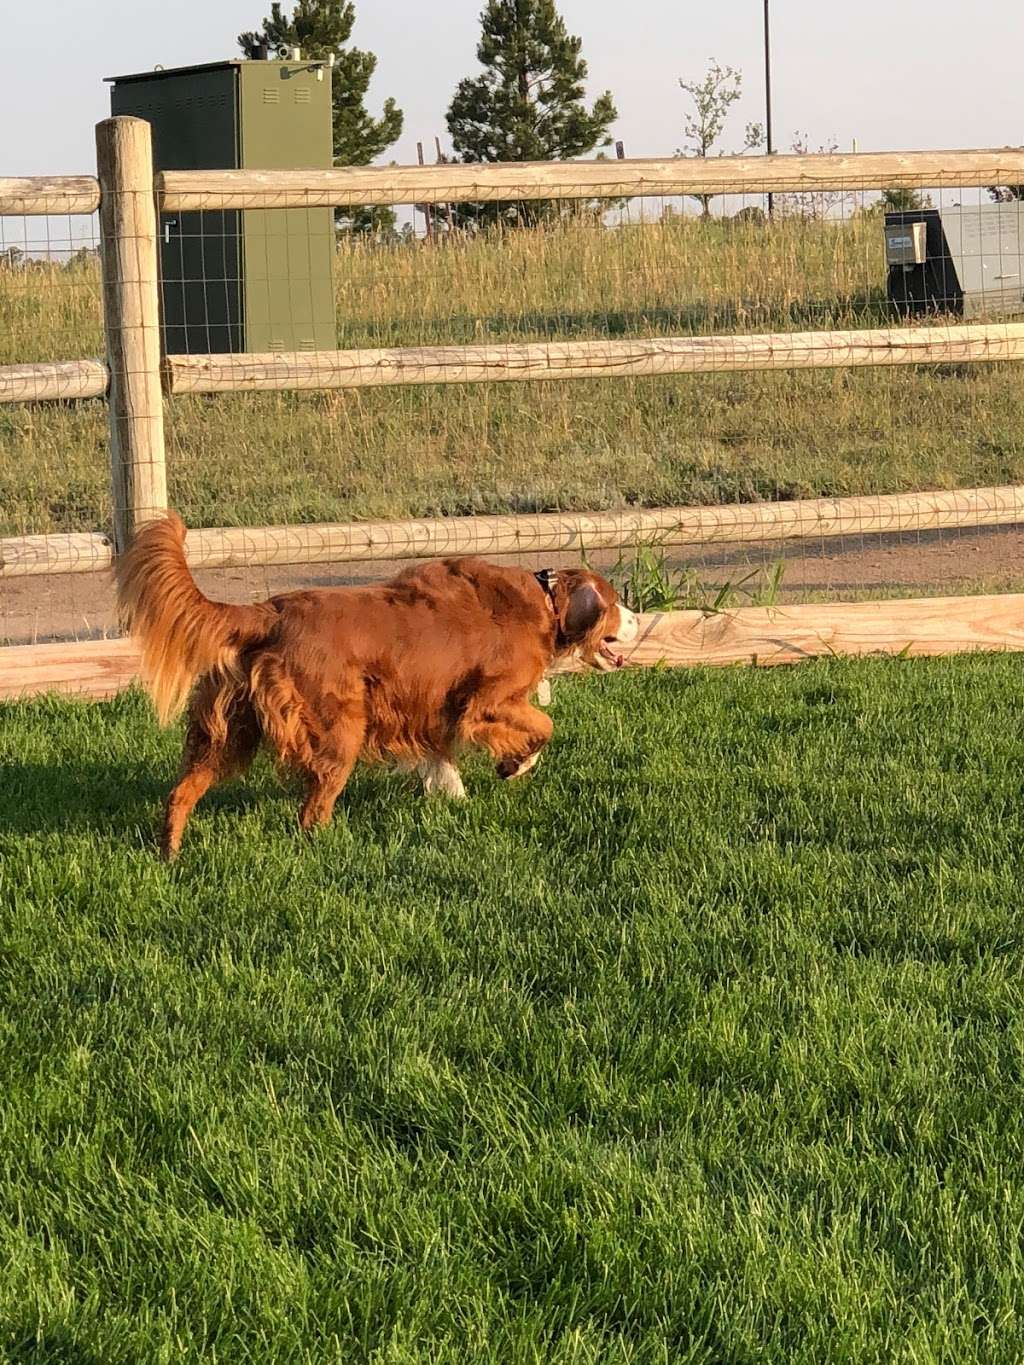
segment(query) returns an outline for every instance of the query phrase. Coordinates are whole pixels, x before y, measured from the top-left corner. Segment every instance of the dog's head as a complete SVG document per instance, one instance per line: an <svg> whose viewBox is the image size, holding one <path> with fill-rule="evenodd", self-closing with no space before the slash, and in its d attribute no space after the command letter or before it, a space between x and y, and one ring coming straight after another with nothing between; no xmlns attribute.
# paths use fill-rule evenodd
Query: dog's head
<svg viewBox="0 0 1024 1365"><path fill-rule="evenodd" d="M550 594L557 622L556 655L575 654L586 663L606 669L621 667L624 661L620 647L632 642L637 638L639 627L636 615L620 603L615 589L607 580L589 570L559 570L549 576Z"/></svg>

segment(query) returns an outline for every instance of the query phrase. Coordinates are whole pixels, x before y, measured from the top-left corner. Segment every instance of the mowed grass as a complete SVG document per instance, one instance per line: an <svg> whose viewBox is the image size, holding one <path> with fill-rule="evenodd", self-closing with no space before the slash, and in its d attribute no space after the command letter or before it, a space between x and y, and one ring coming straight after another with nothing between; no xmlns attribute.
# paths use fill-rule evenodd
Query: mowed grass
<svg viewBox="0 0 1024 1365"><path fill-rule="evenodd" d="M485 385L427 386L299 394L237 394L175 399L166 406L170 497L191 525L256 525L429 515L608 509L995 485L1024 481L1024 393L1016 365L1006 363ZM339 347L519 342L874 327L892 322L886 307L882 222L876 215L842 221L782 220L771 228L684 217L608 229L582 224L457 240L440 246L343 242L335 264ZM0 409L0 535L106 529L111 522L105 404L95 402ZM64 268L0 271L0 363L96 355L101 349L98 271L89 261Z"/></svg>
<svg viewBox="0 0 1024 1365"><path fill-rule="evenodd" d="M358 773L331 829L308 843L295 834L296 797L265 767L200 808L174 870L154 860L153 827L177 760L177 735L158 732L138 696L100 706L41 700L0 710L0 901L3 905L0 1126L0 1348L8 1361L739 1362L1018 1362L1024 1355L1022 994L1020 661L1007 656L929 662L830 661L789 671L658 672L558 684L555 744L530 782L502 787L482 762L470 766L471 801L460 807L422 803L404 779L375 770Z"/></svg>

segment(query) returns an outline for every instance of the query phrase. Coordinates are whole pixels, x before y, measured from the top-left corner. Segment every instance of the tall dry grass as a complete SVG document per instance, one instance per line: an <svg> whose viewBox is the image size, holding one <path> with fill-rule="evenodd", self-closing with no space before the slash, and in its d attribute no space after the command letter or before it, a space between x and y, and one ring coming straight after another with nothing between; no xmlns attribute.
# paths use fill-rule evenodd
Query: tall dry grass
<svg viewBox="0 0 1024 1365"><path fill-rule="evenodd" d="M563 338L625 334L658 335L835 325L851 326L880 320L884 307L884 261L879 220L869 214L843 222L785 219L768 230L756 224L676 216L649 223L627 223L613 230L575 220L538 230L513 232L410 249L406 245L384 252L371 242L345 243L338 257L339 344L345 346Z"/></svg>
<svg viewBox="0 0 1024 1365"><path fill-rule="evenodd" d="M177 399L168 405L169 476L172 500L191 524L252 524L411 515L712 502L1024 481L1024 402L1019 367L977 366L708 376ZM867 215L835 223L789 219L770 227L680 217L607 229L581 222L430 246L343 242L337 262L338 345L350 346L697 333L876 325L886 320L881 224ZM110 523L105 406L95 403L0 408L0 533L100 528ZM0 272L0 363L96 355L102 350L98 279L94 263Z"/></svg>

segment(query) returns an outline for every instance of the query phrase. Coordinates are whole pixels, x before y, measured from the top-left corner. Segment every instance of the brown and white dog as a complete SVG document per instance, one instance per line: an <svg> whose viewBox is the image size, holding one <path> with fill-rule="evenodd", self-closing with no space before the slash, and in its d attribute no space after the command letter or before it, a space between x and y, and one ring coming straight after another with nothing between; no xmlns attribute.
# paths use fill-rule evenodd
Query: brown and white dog
<svg viewBox="0 0 1024 1365"><path fill-rule="evenodd" d="M185 561L183 523L174 514L144 527L117 565L118 601L125 626L141 646L143 679L163 724L178 714L191 699L182 775L168 798L162 844L165 857L175 857L192 807L214 783L246 770L262 741L306 779L307 794L299 822L304 830L327 822L357 759L396 762L419 770L426 790L460 798L465 793L455 761L460 748L479 745L493 754L501 778L519 777L535 764L552 733L551 719L530 703L553 660L571 653L592 664L613 667L622 661L612 648L636 639L638 623L607 581L586 569L549 571L537 575L473 558L449 559L409 569L383 585L291 592L252 606L213 603L200 592Z"/></svg>

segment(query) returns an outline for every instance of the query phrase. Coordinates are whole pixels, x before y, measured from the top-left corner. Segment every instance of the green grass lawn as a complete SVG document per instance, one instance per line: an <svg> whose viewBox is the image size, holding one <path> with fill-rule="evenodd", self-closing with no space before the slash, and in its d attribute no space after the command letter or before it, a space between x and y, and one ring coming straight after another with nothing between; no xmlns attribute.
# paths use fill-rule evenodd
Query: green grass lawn
<svg viewBox="0 0 1024 1365"><path fill-rule="evenodd" d="M296 799L265 766L200 807L174 870L155 860L152 828L177 760L177 735L160 733L136 695L105 706L43 701L0 709L0 1048L0 1353L5 1361L148 1362L1002 1362L1024 1357L1024 1065L1020 659L979 657L933 662L826 662L788 671L657 672L558 684L555 742L533 781L502 787L483 763L470 766L471 801L459 808L423 803L404 779L375 770L357 774L332 829L310 843L295 834Z"/></svg>

